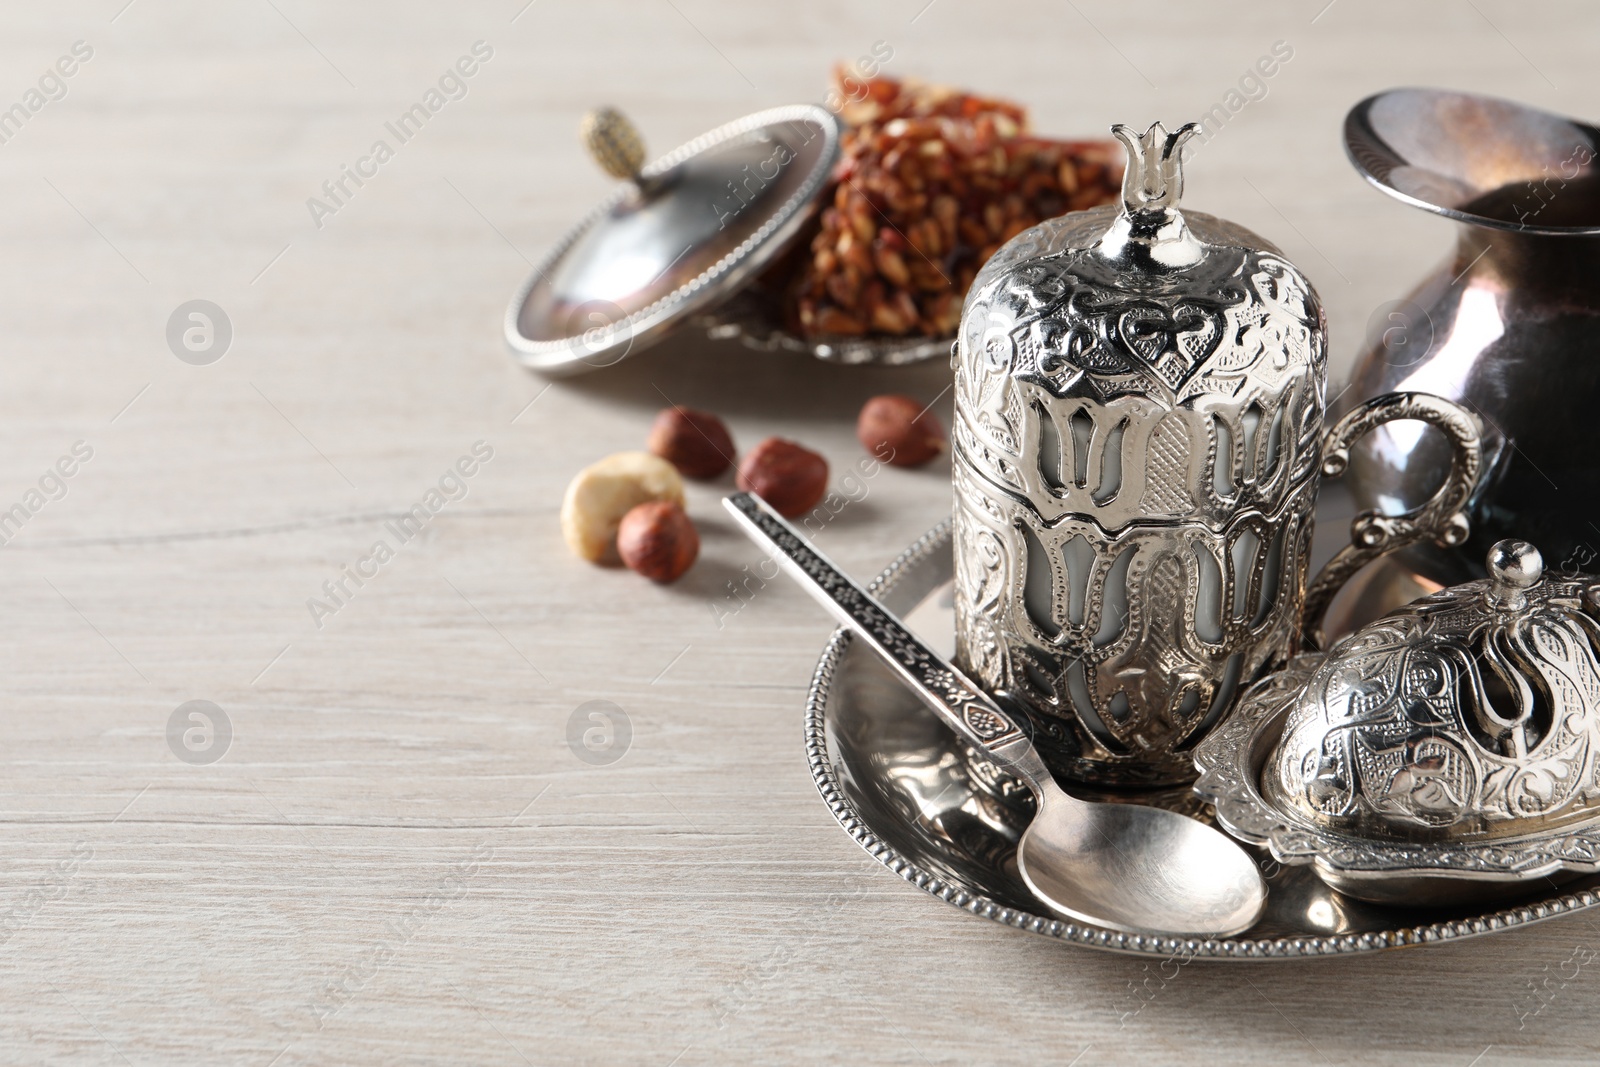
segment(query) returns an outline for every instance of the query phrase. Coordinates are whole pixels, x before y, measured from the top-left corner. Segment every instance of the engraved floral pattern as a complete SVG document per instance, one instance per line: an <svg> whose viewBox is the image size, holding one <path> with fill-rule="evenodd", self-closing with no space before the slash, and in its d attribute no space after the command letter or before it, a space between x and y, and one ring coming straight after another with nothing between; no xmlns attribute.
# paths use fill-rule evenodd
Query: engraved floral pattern
<svg viewBox="0 0 1600 1067"><path fill-rule="evenodd" d="M1595 760L1600 730L1600 627L1579 606L1588 582L1546 579L1515 611L1488 602L1489 582L1466 583L1425 598L1337 644L1328 655L1305 655L1246 694L1234 716L1196 749L1197 791L1215 804L1219 820L1235 836L1268 846L1282 862L1317 862L1332 880L1396 873L1435 877L1464 873L1514 881L1563 871L1600 871L1600 787ZM1514 672L1529 685L1485 686L1484 672ZM1274 755L1261 762L1257 739L1282 730Z"/></svg>
<svg viewBox="0 0 1600 1067"><path fill-rule="evenodd" d="M1043 224L1000 251L981 272L969 297L956 358L955 489L958 661L981 685L1015 694L1033 713L1036 744L1049 765L1069 776L1110 783L1145 784L1183 780L1193 775L1186 748L1224 713L1236 689L1287 658L1298 636L1324 404L1324 336L1320 306L1302 275L1259 239L1197 212L1185 216L1209 253L1192 271L1129 278L1091 250L1116 214L1104 209ZM1210 623L1196 611L1203 600L1217 615Z"/></svg>
<svg viewBox="0 0 1600 1067"><path fill-rule="evenodd" d="M1290 710L1268 794L1316 819L1395 828L1465 826L1455 834L1488 832L1534 819L1553 820L1600 812L1600 626L1573 605L1582 591L1574 582L1545 581L1518 611L1500 611L1486 601L1487 582L1446 590L1397 613L1335 649Z"/></svg>

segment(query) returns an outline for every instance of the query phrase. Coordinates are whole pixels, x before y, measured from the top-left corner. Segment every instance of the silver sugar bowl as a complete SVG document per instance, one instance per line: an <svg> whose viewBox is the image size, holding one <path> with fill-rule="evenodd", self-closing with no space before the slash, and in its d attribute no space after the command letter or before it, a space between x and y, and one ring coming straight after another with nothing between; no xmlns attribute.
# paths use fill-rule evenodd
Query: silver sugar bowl
<svg viewBox="0 0 1600 1067"><path fill-rule="evenodd" d="M1600 577L1545 575L1539 552L1526 542L1504 539L1488 552L1489 578L1449 588L1404 606L1340 641L1328 653L1303 656L1244 696L1237 714L1195 751L1203 773L1196 790L1216 804L1219 820L1237 837L1266 845L1284 863L1314 862L1322 880L1350 895L1382 903L1420 905L1506 895L1536 880L1600 871Z"/></svg>
<svg viewBox="0 0 1600 1067"><path fill-rule="evenodd" d="M1326 350L1324 317L1313 287L1279 250L1243 228L1199 212L1180 213L1181 146L1198 128L1192 123L1170 134L1158 123L1140 136L1124 125L1112 130L1128 151L1121 204L1065 215L1018 234L983 267L968 295L954 350L955 603L958 660L982 686L1005 695L1028 716L1040 754L1056 776L1100 785L1152 787L1192 780L1191 748L1227 714L1240 690L1287 660L1343 580L1374 556L1425 539L1454 546L1468 535L1463 508L1479 474L1479 429L1466 411L1424 394L1389 394L1360 406L1324 437ZM1401 516L1358 516L1353 540L1306 591L1312 517L1320 475L1341 473L1352 440L1393 419L1421 419L1443 430L1456 466L1433 498Z"/></svg>

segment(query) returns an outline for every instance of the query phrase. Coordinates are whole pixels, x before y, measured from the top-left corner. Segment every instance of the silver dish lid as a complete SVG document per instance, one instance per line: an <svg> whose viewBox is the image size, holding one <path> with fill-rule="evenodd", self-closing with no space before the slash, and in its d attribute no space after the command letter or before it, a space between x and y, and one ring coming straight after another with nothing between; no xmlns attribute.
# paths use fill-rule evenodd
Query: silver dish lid
<svg viewBox="0 0 1600 1067"><path fill-rule="evenodd" d="M1242 840L1266 845L1284 863L1313 863L1323 882L1368 901L1409 906L1462 902L1524 891L1529 881L1600 873L1600 577L1580 573L1546 574L1538 551L1524 541L1497 542L1487 557L1490 578L1443 589L1397 610L1336 643L1326 654L1304 654L1251 689L1221 728L1196 747L1197 792L1215 804L1220 824Z"/></svg>
<svg viewBox="0 0 1600 1067"><path fill-rule="evenodd" d="M601 165L624 183L551 249L513 299L503 325L507 342L521 363L551 375L578 373L610 365L651 344L676 325L724 301L787 248L811 215L840 151L838 120L821 106L795 105L759 112L712 130L644 167L642 143L627 121L613 111L599 111L585 121L585 140Z"/></svg>
<svg viewBox="0 0 1600 1067"><path fill-rule="evenodd" d="M1600 626L1591 615L1600 583L1587 576L1545 576L1539 552L1526 542L1510 540L1497 543L1488 556L1489 579L1444 589L1392 613L1337 643L1296 699L1262 784L1267 798L1321 826L1400 840L1461 839L1591 820L1600 812Z"/></svg>

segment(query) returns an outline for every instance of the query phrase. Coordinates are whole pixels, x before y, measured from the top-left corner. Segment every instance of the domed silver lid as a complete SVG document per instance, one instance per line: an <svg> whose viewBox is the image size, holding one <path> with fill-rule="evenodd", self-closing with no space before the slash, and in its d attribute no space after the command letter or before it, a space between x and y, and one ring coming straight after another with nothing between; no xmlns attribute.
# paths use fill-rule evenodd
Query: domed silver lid
<svg viewBox="0 0 1600 1067"><path fill-rule="evenodd" d="M1600 813L1600 624L1591 616L1600 579L1545 575L1538 550L1523 541L1497 542L1488 555L1489 579L1446 589L1390 614L1338 643L1295 700L1262 786L1268 797L1322 825L1393 837L1436 838L1442 831L1457 838L1590 818Z"/></svg>
<svg viewBox="0 0 1600 1067"><path fill-rule="evenodd" d="M520 362L549 374L570 374L607 366L654 342L671 327L724 301L787 248L805 224L839 154L839 121L821 106L795 105L759 112L715 129L646 166L638 133L615 111L598 111L585 122L584 138L599 163L624 183L547 254L512 300L503 326L506 340Z"/></svg>
<svg viewBox="0 0 1600 1067"><path fill-rule="evenodd" d="M1219 822L1240 839L1264 844L1284 863L1314 863L1318 875L1334 888L1362 899L1407 906L1488 898L1520 891L1531 881L1600 871L1600 577L1578 574L1547 575L1537 550L1523 541L1498 542L1488 555L1490 578L1445 589L1398 610L1337 643L1329 653L1302 655L1249 691L1225 725L1196 748L1197 791L1215 804Z"/></svg>
<svg viewBox="0 0 1600 1067"><path fill-rule="evenodd" d="M1011 238L979 271L965 301L955 361L1034 383L1056 397L1087 396L1106 402L1121 396L1153 396L1167 407L1224 401L1210 377L1246 378L1255 372L1276 379L1323 359L1323 315L1313 287L1276 246L1246 228L1203 212L1178 209L1183 189L1181 147L1199 128L1191 122L1171 134L1158 122L1141 134L1122 124L1111 129L1128 151L1121 201L1047 220ZM1288 352L1286 360L1257 359L1268 349Z"/></svg>

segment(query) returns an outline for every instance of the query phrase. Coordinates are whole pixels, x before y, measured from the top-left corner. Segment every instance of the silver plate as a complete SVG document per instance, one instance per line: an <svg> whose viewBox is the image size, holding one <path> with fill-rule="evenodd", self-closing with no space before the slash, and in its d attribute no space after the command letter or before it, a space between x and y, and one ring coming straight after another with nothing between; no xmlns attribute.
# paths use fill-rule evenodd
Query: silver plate
<svg viewBox="0 0 1600 1067"><path fill-rule="evenodd" d="M1109 951L1146 955L1250 959L1337 956L1461 939L1509 929L1600 904L1600 875L1587 876L1491 911L1468 907L1404 910L1369 905L1333 893L1306 867L1284 867L1257 852L1269 885L1268 908L1261 922L1241 937L1201 941L1131 935L1041 915L1016 870L1015 844L1030 815L1027 792L965 746L866 652L852 647L848 633L835 632L818 664L807 702L806 742L811 771L825 802L849 835L883 865L926 892L975 915L1047 937ZM953 648L951 524L945 522L914 544L874 581L871 590L937 648L948 654ZM1185 808L1196 803L1189 794L1169 794L1168 803Z"/></svg>

